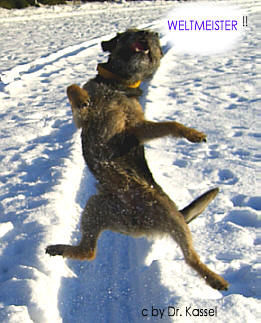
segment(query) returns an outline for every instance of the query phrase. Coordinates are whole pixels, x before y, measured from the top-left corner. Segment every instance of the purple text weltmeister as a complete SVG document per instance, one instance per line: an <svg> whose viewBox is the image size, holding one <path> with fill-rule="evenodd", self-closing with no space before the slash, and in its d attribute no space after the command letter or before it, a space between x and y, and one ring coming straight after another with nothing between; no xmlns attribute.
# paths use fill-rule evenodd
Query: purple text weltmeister
<svg viewBox="0 0 261 323"><path fill-rule="evenodd" d="M168 27L170 31L224 31L237 31L237 24L238 24L237 20L229 20L231 19L223 20L214 20L208 19L206 20L168 20Z"/></svg>

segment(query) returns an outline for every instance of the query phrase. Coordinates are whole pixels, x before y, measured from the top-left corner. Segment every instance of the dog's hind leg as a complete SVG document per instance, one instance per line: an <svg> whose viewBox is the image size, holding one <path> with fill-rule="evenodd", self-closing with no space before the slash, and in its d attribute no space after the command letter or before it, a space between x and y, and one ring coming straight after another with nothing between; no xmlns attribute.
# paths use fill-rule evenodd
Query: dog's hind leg
<svg viewBox="0 0 261 323"><path fill-rule="evenodd" d="M212 288L220 290L228 290L228 285L227 281L217 274L212 271L203 263L202 263L193 246L191 233L181 214L175 212L172 219L174 220L169 225L169 232L173 239L178 243L181 248L185 258L186 263L196 271Z"/></svg>
<svg viewBox="0 0 261 323"><path fill-rule="evenodd" d="M193 201L193 202L183 209L178 212L182 213L187 224L191 222L193 220L204 211L214 198L215 198L219 191L219 188L215 188L206 192L202 195Z"/></svg>
<svg viewBox="0 0 261 323"><path fill-rule="evenodd" d="M91 260L95 259L96 253L95 247L96 245L96 240L94 244L93 242L93 247L91 247L90 240L90 239L83 236L83 238L79 245L75 246L71 245L59 244L55 245L51 245L46 248L46 253L50 255L51 256L57 256L57 255L77 260ZM90 245L86 249L86 239Z"/></svg>
<svg viewBox="0 0 261 323"><path fill-rule="evenodd" d="M101 204L99 203L96 195L91 197L87 203L82 215L81 223L81 227L82 235L80 243L76 246L60 244L55 245L51 245L46 248L46 253L52 256L59 255L68 258L76 259L81 260L93 260L96 255L96 247L98 238L101 233L106 227L102 214L99 210Z"/></svg>

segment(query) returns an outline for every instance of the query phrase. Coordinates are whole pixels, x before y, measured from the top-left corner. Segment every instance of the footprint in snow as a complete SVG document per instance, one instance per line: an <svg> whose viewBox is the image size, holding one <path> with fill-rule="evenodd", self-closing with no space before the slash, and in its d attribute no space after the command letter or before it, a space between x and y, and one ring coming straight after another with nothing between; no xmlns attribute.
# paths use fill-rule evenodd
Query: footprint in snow
<svg viewBox="0 0 261 323"><path fill-rule="evenodd" d="M241 161L242 160L248 160L251 154L250 153L250 152L244 149L240 149L242 148L238 149L237 149L233 151L232 152L233 155L239 157Z"/></svg>
<svg viewBox="0 0 261 323"><path fill-rule="evenodd" d="M222 184L231 185L236 184L238 182L238 178L237 177L233 172L228 169L221 169L223 170L219 170L218 174L220 183Z"/></svg>
<svg viewBox="0 0 261 323"><path fill-rule="evenodd" d="M231 103L233 104L230 104L224 109L229 110L233 110L238 108L240 106L237 104Z"/></svg>
<svg viewBox="0 0 261 323"><path fill-rule="evenodd" d="M228 96L230 97L228 98L234 99L238 97L238 94L231 92Z"/></svg>
<svg viewBox="0 0 261 323"><path fill-rule="evenodd" d="M261 226L261 222L258 218L258 213L250 210L244 209L242 210L232 210L228 215L226 218L227 220L243 227L249 227L260 228Z"/></svg>
<svg viewBox="0 0 261 323"><path fill-rule="evenodd" d="M256 132L252 132L248 134L248 136L256 139L256 140L260 140L261 136L261 133Z"/></svg>
<svg viewBox="0 0 261 323"><path fill-rule="evenodd" d="M260 211L261 209L261 196L255 196L248 198L246 195L240 194L238 195L237 195L232 198L232 202L235 207L242 207L247 206L257 211Z"/></svg>
<svg viewBox="0 0 261 323"><path fill-rule="evenodd" d="M176 159L178 160L175 160L173 164L181 168L183 168L187 167L188 163L186 160L180 159Z"/></svg>
<svg viewBox="0 0 261 323"><path fill-rule="evenodd" d="M219 145L215 144L209 146L208 158L212 159L219 158L221 156L220 147Z"/></svg>

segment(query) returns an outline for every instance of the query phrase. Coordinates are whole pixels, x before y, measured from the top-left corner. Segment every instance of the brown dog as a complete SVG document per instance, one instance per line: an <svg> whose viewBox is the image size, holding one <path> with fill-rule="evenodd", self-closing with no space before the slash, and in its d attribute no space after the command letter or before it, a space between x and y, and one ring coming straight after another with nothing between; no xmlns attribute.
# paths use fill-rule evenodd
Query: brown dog
<svg viewBox="0 0 261 323"><path fill-rule="evenodd" d="M176 122L164 122L158 123L145 120L142 108L138 100L141 93L139 86L140 82L151 76L159 66L162 53L157 34L146 30L128 30L109 41L102 42L102 49L110 53L108 63L98 64L98 75L84 85L83 89L76 85L68 86L67 94L72 107L73 118L77 127L82 128L82 146L84 158L89 168L98 181L98 193L90 198L83 212L81 222L82 238L78 246L64 245L52 245L47 247L46 252L52 256L59 255L70 258L84 260L90 260L95 259L97 239L104 230L111 230L136 237L144 235L150 236L154 234L169 234L179 245L183 252L186 262L202 276L209 285L216 289L223 290L227 289L228 283L202 263L193 247L191 234L187 224L205 209L212 199L216 196L218 189L211 190L200 197L183 210L179 211L174 203L154 180L144 156L144 142L164 136L181 137L185 138L192 142L199 142L206 141L205 134Z"/></svg>

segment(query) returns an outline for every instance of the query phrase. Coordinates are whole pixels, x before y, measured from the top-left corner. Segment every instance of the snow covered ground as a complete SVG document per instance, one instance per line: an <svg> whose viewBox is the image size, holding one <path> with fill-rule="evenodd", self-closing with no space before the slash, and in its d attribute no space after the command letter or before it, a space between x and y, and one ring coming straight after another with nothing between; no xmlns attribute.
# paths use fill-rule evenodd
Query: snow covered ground
<svg viewBox="0 0 261 323"><path fill-rule="evenodd" d="M74 323L105 322L141 322L145 321L176 322L256 322L261 295L260 274L260 218L261 214L260 173L261 158L260 131L260 25L261 13L258 1L251 0L239 1L231 0L228 4L236 4L248 17L248 25L244 36L232 50L207 56L178 54L166 42L166 35L161 34L165 55L160 68L150 83L143 85L144 93L142 100L147 118L154 120L175 120L208 133L208 144L191 144L184 140L161 139L147 144L146 155L155 178L180 208L211 187L219 186L221 191L216 199L200 217L190 224L196 249L204 262L230 282L230 289L226 292L218 292L207 286L185 263L178 247L168 237L157 240L136 239L109 232L104 232L99 241L97 259L92 262L65 261L59 257L52 258L45 254L45 248L49 243L77 242L79 238L79 218L86 201L95 191L95 181L84 164L81 151L80 134L74 127L70 109L65 93L66 86L72 83L82 84L96 73L96 64L106 59L100 48L100 41L131 26L146 26L161 32L169 9L181 6L181 2L150 2L111 4L92 3L73 7L67 6L9 11L0 9L0 73L0 161L0 322ZM214 309L215 316L202 317L190 316L193 309Z"/></svg>

